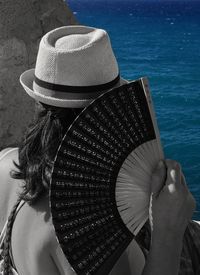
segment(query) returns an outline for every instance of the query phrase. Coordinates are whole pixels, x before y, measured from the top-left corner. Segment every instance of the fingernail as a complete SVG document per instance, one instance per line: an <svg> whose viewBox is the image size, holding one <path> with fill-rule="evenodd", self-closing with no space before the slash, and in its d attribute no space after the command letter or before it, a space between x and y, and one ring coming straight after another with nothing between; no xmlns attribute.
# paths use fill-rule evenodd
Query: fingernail
<svg viewBox="0 0 200 275"><path fill-rule="evenodd" d="M176 172L173 168L170 172L171 177L173 181L174 183L176 179Z"/></svg>
<svg viewBox="0 0 200 275"><path fill-rule="evenodd" d="M170 193L174 193L176 191L176 187L174 183L170 183L168 186L168 189Z"/></svg>

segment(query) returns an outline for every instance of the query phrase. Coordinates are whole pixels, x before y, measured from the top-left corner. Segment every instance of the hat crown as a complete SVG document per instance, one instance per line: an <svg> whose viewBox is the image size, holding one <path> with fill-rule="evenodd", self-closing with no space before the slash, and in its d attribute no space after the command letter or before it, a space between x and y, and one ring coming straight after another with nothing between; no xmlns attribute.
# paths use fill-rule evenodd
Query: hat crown
<svg viewBox="0 0 200 275"><path fill-rule="evenodd" d="M35 69L25 71L20 77L20 81L25 90L30 96L43 103L59 107L76 108L84 107L100 95L105 92L124 83L124 80L120 78L118 65L112 49L109 37L105 30L85 26L77 25L75 26L66 26L55 29L44 35L40 42Z"/></svg>
<svg viewBox="0 0 200 275"><path fill-rule="evenodd" d="M88 45L90 41L90 37L82 34L77 34L75 35L71 35L65 36L63 37L58 39L55 44L55 48L59 50L69 50L67 51L74 50L79 50L86 45Z"/></svg>
<svg viewBox="0 0 200 275"><path fill-rule="evenodd" d="M36 77L46 82L63 85L74 86L81 86L100 85L111 81L116 78L119 73L117 62L113 53L108 34L104 31L105 30L82 26L68 26L66 27L58 28L46 34L41 40L38 53L35 73Z"/></svg>
<svg viewBox="0 0 200 275"><path fill-rule="evenodd" d="M54 41L56 50L73 51L80 51L84 50L84 48L95 46L94 43L102 43L100 40L104 38L107 39L109 39L107 34L104 30L100 29L95 29L91 31L90 27L88 33L75 33L63 36Z"/></svg>

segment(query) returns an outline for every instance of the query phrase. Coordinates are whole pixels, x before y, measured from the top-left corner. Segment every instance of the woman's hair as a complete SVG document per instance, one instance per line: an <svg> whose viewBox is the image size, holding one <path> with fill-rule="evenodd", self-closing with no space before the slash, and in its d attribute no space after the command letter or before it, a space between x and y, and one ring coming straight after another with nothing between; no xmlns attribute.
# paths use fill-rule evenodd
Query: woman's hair
<svg viewBox="0 0 200 275"><path fill-rule="evenodd" d="M76 117L82 109L63 108L55 107L39 103L36 107L36 115L33 124L30 126L24 139L19 147L19 164L14 163L18 171L12 171L11 176L16 179L20 179L24 182L22 191L20 194L21 199L26 200L29 204L33 203L44 194L48 192L49 188L51 171L54 159L59 145L66 131Z"/></svg>

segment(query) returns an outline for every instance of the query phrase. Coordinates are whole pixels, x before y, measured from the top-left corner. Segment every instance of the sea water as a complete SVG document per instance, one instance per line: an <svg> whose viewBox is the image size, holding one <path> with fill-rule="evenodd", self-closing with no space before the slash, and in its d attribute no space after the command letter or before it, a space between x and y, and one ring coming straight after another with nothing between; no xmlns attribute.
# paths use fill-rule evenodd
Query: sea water
<svg viewBox="0 0 200 275"><path fill-rule="evenodd" d="M200 220L200 1L159 1L145 0L147 1L121 0L68 0L67 3L74 13L80 24L103 28L107 30L111 39L113 48L119 64L121 74L124 78L132 80L144 76L149 78L152 95L162 141L166 158L174 159L180 162L190 189L197 201L197 210L193 218Z"/></svg>

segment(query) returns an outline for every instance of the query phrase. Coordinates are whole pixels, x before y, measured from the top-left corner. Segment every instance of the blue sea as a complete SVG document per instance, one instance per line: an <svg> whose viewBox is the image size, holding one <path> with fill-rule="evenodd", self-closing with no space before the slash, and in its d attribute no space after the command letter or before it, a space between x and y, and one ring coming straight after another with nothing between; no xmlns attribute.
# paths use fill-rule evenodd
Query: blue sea
<svg viewBox="0 0 200 275"><path fill-rule="evenodd" d="M107 30L111 39L113 48L117 58L120 67L121 75L125 78L130 80L145 76L149 78L151 90L163 145L166 158L174 159L180 162L190 189L197 201L197 210L193 218L200 220L200 1L162 1L142 0L138 1L130 0L68 0L67 3L81 24L102 28Z"/></svg>

